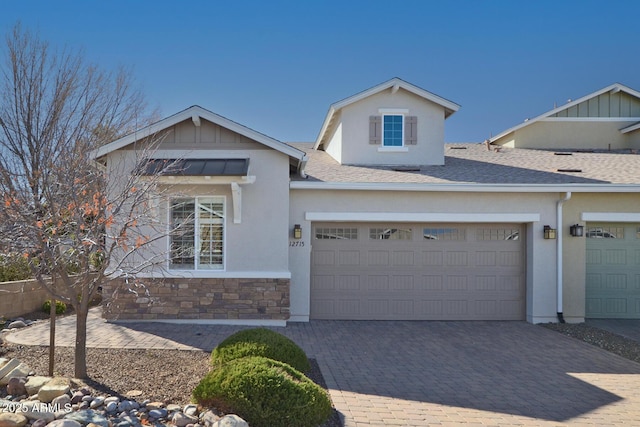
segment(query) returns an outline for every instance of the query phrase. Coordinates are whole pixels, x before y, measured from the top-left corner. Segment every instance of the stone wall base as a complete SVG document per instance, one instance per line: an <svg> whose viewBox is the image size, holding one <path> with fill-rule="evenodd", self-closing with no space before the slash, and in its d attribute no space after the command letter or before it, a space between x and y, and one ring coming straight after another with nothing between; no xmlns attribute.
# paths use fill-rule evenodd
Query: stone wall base
<svg viewBox="0 0 640 427"><path fill-rule="evenodd" d="M128 284L123 280L113 280L103 285L103 316L108 320L160 320L164 319L187 320L230 320L234 319L253 320L285 320L289 319L290 301L290 279L197 278L147 278L133 280L129 279Z"/></svg>

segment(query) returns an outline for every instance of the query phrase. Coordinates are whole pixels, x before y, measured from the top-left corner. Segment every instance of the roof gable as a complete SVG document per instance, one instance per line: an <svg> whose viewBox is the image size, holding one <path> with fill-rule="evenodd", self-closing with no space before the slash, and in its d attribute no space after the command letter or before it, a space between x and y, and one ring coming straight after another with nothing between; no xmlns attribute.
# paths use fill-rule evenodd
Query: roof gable
<svg viewBox="0 0 640 427"><path fill-rule="evenodd" d="M137 141L148 137L162 131L186 120L191 119L197 127L200 123L200 120L203 119L239 134L300 161L304 159L305 153L297 149L224 117L214 113L199 106L193 106L130 134L108 144L98 149L93 152L93 157L97 159L102 157L112 152L123 148Z"/></svg>
<svg viewBox="0 0 640 427"><path fill-rule="evenodd" d="M391 90L391 93L395 93L401 88L411 93L443 107L445 111L445 119L456 111L461 107L457 104L396 77L390 80L368 89L332 104L329 109L313 149L317 149L324 141L326 134L335 118L339 116L341 110L345 107L361 100L382 92L386 90Z"/></svg>
<svg viewBox="0 0 640 427"><path fill-rule="evenodd" d="M515 131L547 118L558 117L566 117L568 111L591 100L595 99L604 94L609 93L614 94L620 92L624 93L640 101L640 92L619 83L615 83L611 85L592 93L558 107L551 110L508 129L489 139L490 142L492 143Z"/></svg>

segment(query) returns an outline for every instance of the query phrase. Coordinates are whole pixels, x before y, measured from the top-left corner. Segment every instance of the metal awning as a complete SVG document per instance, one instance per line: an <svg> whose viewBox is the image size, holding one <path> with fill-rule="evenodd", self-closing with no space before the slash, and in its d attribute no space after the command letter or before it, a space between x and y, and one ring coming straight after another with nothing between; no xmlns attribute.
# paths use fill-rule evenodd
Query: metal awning
<svg viewBox="0 0 640 427"><path fill-rule="evenodd" d="M249 162L249 158L239 159L224 159L219 158L215 159L150 159L144 168L143 175L154 175L159 174L162 176L246 176L248 172Z"/></svg>

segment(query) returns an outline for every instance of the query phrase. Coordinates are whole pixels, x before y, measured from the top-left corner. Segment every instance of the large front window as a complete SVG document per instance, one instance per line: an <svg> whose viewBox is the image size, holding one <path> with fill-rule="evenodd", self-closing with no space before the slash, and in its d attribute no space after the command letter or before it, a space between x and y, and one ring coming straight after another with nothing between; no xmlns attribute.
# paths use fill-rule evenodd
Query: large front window
<svg viewBox="0 0 640 427"><path fill-rule="evenodd" d="M390 147L403 147L403 115L383 115L383 146Z"/></svg>
<svg viewBox="0 0 640 427"><path fill-rule="evenodd" d="M170 268L194 270L224 269L224 197L209 197L207 198L194 198L176 199L171 202L170 216L171 220L170 251Z"/></svg>

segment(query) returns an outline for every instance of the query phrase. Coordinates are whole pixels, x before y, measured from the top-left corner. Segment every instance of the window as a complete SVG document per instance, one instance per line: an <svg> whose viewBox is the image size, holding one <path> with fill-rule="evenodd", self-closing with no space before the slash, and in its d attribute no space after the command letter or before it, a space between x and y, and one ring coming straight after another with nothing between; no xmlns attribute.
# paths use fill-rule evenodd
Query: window
<svg viewBox="0 0 640 427"><path fill-rule="evenodd" d="M624 228L622 227L596 226L592 227L587 227L586 238L613 238L624 239Z"/></svg>
<svg viewBox="0 0 640 427"><path fill-rule="evenodd" d="M457 228L423 228L423 238L426 240L439 240L452 241L465 240L465 230Z"/></svg>
<svg viewBox="0 0 640 427"><path fill-rule="evenodd" d="M358 228L344 228L324 227L320 227L316 229L315 238L321 240L357 240L358 236Z"/></svg>
<svg viewBox="0 0 640 427"><path fill-rule="evenodd" d="M398 228L369 228L369 234L370 240L411 240L412 236L412 230L409 228L404 229Z"/></svg>
<svg viewBox="0 0 640 427"><path fill-rule="evenodd" d="M383 115L383 146L388 147L403 147L403 115Z"/></svg>
<svg viewBox="0 0 640 427"><path fill-rule="evenodd" d="M224 269L224 197L218 197L206 198L176 199L171 202L170 213L171 228L170 241L170 268L174 269L201 270Z"/></svg>
<svg viewBox="0 0 640 427"><path fill-rule="evenodd" d="M499 229L478 229L477 232L476 237L478 241L486 241L509 240L519 240L519 229L513 228L503 228Z"/></svg>

